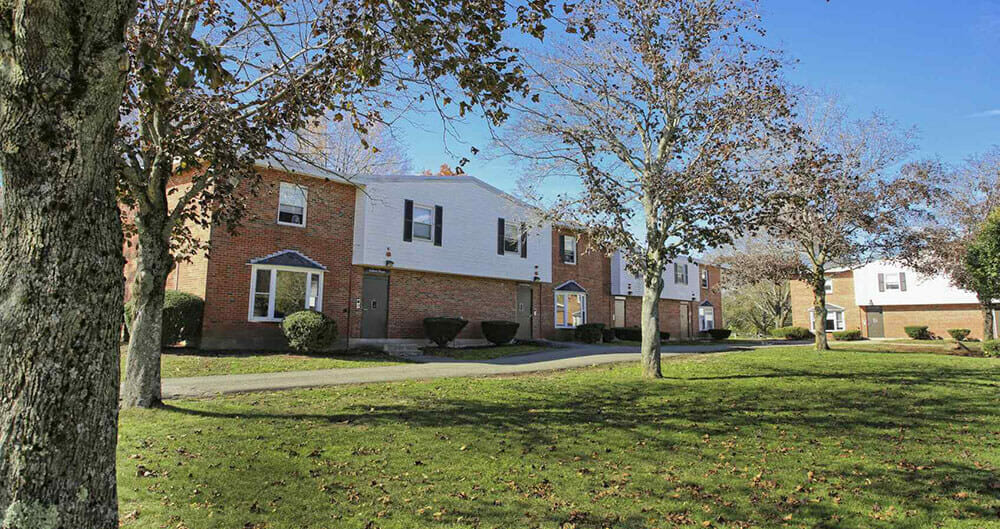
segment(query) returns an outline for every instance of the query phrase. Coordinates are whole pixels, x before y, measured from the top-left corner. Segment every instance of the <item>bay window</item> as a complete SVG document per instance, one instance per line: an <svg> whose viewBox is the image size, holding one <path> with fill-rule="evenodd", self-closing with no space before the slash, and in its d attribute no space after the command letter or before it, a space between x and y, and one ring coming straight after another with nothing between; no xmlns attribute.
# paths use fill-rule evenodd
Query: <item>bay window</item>
<svg viewBox="0 0 1000 529"><path fill-rule="evenodd" d="M251 278L250 321L280 321L289 314L302 310L322 310L323 273L314 269L276 266L252 266Z"/></svg>
<svg viewBox="0 0 1000 529"><path fill-rule="evenodd" d="M569 291L555 291L555 327L560 328L573 328L586 323L586 294L581 292Z"/></svg>
<svg viewBox="0 0 1000 529"><path fill-rule="evenodd" d="M845 330L844 309L836 306L828 306L825 327L825 331L829 332ZM809 314L810 330L816 333L814 313L814 310L810 309Z"/></svg>

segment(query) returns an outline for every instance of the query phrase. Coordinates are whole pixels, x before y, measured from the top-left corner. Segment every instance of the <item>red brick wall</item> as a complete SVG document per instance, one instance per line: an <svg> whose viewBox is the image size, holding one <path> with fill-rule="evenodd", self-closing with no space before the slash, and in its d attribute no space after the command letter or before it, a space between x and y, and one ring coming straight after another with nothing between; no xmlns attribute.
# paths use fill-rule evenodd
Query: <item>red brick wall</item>
<svg viewBox="0 0 1000 529"><path fill-rule="evenodd" d="M883 323L886 338L908 338L903 328L907 326L926 325L934 336L950 339L947 329L960 328L966 328L971 330L970 337L983 339L983 316L978 305L974 304L967 305L927 305L883 306ZM866 319L863 314L862 321L865 335L867 336Z"/></svg>
<svg viewBox="0 0 1000 529"><path fill-rule="evenodd" d="M826 294L826 304L831 305L836 305L845 308L844 318L845 330L860 329L862 319L862 315L856 303L854 288L853 271L834 273L828 273L827 278L831 280L833 287L833 292ZM809 311L813 306L813 295L811 286L801 281L791 281L790 286L790 292L792 312L792 325L810 329L810 315Z"/></svg>
<svg viewBox="0 0 1000 529"><path fill-rule="evenodd" d="M251 271L248 260L288 249L297 250L328 268L323 279L323 312L337 321L342 337L347 326L347 307L350 300L349 284L355 267L351 266L355 196L355 187L318 178L262 169L262 179L258 195L250 199L247 218L235 235L217 226L211 232L211 247L208 259L205 314L203 326L203 346L207 348L237 347L250 343L259 348L276 347L284 343L276 323L248 322ZM308 189L306 228L276 224L279 191L279 185L282 181L303 185Z"/></svg>
<svg viewBox="0 0 1000 529"><path fill-rule="evenodd" d="M715 328L724 328L724 323L722 313L722 294L721 283L722 281L721 270L718 266L710 265L700 265L698 278L700 290L700 297L702 301L708 300L713 306ZM709 276L709 284L707 288L701 286L701 272L707 269ZM698 314L695 310L693 329L698 330Z"/></svg>
<svg viewBox="0 0 1000 529"><path fill-rule="evenodd" d="M552 257L552 284L541 284L541 294L536 306L540 312L541 337L548 339L560 337L561 329L556 329L554 323L555 313L555 287L572 279L587 291L587 323L603 323L610 327L612 322L613 301L610 284L611 273L610 266L610 258L592 248L585 235L565 228L553 228ZM560 257L559 235L577 236L577 264L563 263Z"/></svg>

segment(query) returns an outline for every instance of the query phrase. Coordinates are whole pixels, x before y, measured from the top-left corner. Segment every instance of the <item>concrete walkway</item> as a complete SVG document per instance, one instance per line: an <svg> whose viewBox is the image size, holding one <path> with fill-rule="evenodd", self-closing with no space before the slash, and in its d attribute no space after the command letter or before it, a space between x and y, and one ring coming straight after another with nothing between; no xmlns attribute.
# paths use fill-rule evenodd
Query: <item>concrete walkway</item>
<svg viewBox="0 0 1000 529"><path fill-rule="evenodd" d="M423 380L452 377L475 377L561 370L620 362L637 362L640 356L638 347L626 347L575 345L567 348L549 349L533 353L490 360L473 361L434 357L418 357L415 364L364 368L351 368L254 374L222 375L196 377L166 378L162 380L162 395L164 399L211 396L219 394L318 387L337 385L408 380ZM751 347L717 344L664 346L662 352L663 356L747 349Z"/></svg>

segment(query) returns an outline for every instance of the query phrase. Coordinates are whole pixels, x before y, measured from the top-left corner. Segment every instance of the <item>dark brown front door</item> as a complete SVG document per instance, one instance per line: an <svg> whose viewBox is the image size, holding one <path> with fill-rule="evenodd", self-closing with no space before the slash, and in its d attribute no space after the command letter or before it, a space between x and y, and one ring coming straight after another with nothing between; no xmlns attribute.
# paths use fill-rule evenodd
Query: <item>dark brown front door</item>
<svg viewBox="0 0 1000 529"><path fill-rule="evenodd" d="M362 311L361 338L387 338L388 301L388 287L389 275L384 273L365 273L363 277L362 292Z"/></svg>
<svg viewBox="0 0 1000 529"><path fill-rule="evenodd" d="M516 299L516 320L519 324L516 336L517 339L530 340L533 336L533 288L529 285L518 285Z"/></svg>
<svg viewBox="0 0 1000 529"><path fill-rule="evenodd" d="M884 338L884 326L883 313L881 308L866 308L866 314L868 333L868 338Z"/></svg>

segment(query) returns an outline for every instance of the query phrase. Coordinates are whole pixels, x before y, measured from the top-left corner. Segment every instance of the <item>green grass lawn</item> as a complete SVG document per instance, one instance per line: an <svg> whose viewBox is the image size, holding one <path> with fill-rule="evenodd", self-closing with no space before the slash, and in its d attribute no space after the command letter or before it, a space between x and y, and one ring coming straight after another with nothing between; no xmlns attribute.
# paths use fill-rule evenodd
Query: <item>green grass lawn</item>
<svg viewBox="0 0 1000 529"><path fill-rule="evenodd" d="M966 349L958 349L955 340L899 340L867 340L842 342L833 340L829 342L831 348L839 350L853 350L875 352L929 353L980 356L982 351L982 342L962 342Z"/></svg>
<svg viewBox="0 0 1000 529"><path fill-rule="evenodd" d="M385 354L357 351L353 354L319 355L310 355L275 353L207 352L191 350L166 350L161 356L161 374L162 378L235 374L245 374L326 369L372 367L406 364L406 361ZM124 377L125 361L125 350L123 346L121 356L122 377Z"/></svg>
<svg viewBox="0 0 1000 529"><path fill-rule="evenodd" d="M779 527L802 528L998 528L1000 517L1000 361L939 355L832 352L817 354L802 346L678 358L664 362L664 380L640 380L637 365L623 365L518 377L407 382L226 396L208 400L171 401L165 409L123 411L119 447L119 488L123 528L564 528Z"/></svg>
<svg viewBox="0 0 1000 529"><path fill-rule="evenodd" d="M529 344L509 344L511 345L459 348L447 348L429 347L424 349L424 354L428 355L452 358L466 360L486 360L504 357L521 355L540 351L545 349L543 347Z"/></svg>

